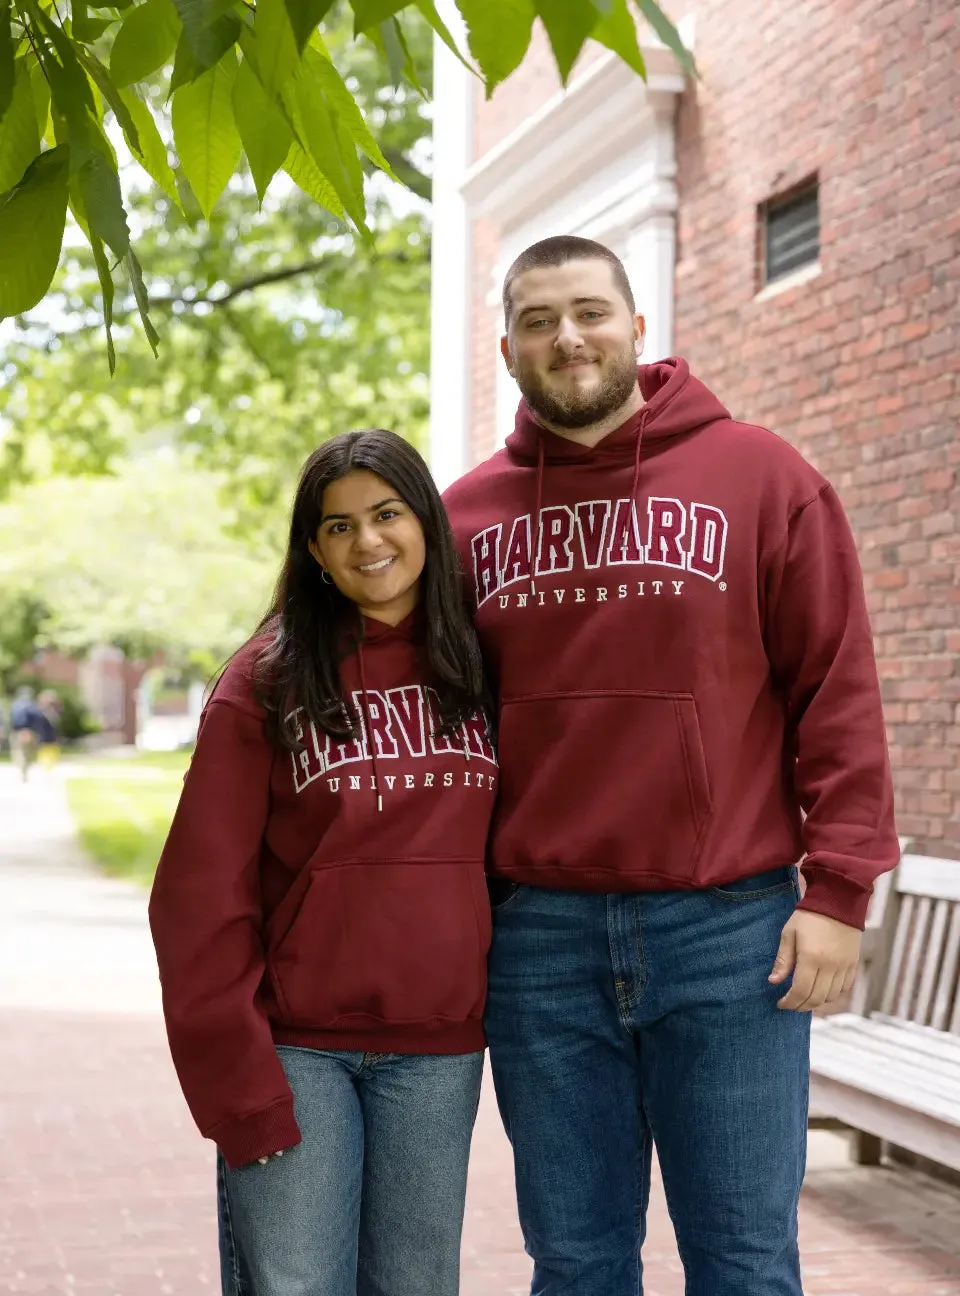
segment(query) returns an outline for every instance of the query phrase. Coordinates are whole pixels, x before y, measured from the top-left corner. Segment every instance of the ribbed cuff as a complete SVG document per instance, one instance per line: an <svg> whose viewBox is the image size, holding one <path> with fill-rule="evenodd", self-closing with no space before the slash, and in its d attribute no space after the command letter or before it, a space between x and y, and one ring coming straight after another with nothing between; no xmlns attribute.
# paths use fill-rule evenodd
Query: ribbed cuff
<svg viewBox="0 0 960 1296"><path fill-rule="evenodd" d="M804 868L803 873L806 884L806 891L797 908L819 913L855 928L864 929L872 891L831 870Z"/></svg>
<svg viewBox="0 0 960 1296"><path fill-rule="evenodd" d="M223 1122L206 1134L216 1143L232 1170L279 1151L284 1151L301 1143L301 1134L295 1119L292 1099L285 1099L267 1108L237 1119Z"/></svg>

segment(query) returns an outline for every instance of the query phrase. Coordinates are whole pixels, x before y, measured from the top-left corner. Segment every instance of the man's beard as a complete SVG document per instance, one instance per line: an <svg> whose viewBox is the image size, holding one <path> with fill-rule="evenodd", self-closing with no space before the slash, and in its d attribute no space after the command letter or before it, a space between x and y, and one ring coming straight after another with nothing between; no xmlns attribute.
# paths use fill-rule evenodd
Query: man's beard
<svg viewBox="0 0 960 1296"><path fill-rule="evenodd" d="M568 392L559 392L549 388L534 368L526 369L518 361L515 366L515 379L528 405L541 422L566 429L583 429L601 421L626 403L637 385L637 362L633 347L625 349L608 362L608 372L598 387L583 392L574 386Z"/></svg>

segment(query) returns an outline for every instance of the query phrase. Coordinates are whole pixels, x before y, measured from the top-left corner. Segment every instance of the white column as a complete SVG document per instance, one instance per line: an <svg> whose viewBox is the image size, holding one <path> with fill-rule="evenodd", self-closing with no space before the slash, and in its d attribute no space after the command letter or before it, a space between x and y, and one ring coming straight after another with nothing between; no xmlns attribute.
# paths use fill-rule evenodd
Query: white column
<svg viewBox="0 0 960 1296"><path fill-rule="evenodd" d="M468 441L469 419L469 334L471 323L470 270L471 266L469 213L460 187L470 159L472 77L436 36L434 42L432 265L431 290L431 400L428 457L432 471L441 491L470 467ZM441 0L438 8L461 49L466 47L462 22L453 0Z"/></svg>
<svg viewBox="0 0 960 1296"><path fill-rule="evenodd" d="M624 265L637 297L637 310L645 315L647 330L642 360L648 364L673 354L674 278L676 233L674 216L670 214L656 214L648 217L631 230L628 237Z"/></svg>

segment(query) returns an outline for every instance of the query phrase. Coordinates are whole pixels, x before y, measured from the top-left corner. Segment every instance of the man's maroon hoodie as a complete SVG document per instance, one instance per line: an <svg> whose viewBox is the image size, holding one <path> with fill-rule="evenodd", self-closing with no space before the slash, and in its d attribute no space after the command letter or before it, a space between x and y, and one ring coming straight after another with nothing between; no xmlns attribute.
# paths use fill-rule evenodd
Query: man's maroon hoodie
<svg viewBox="0 0 960 1296"><path fill-rule="evenodd" d="M497 779L495 757L479 717L450 738L440 735L435 694L425 683L419 641L420 617L413 615L395 629L367 620L362 648L341 664L344 692L362 723L357 741L332 739L304 719L300 752L283 751L268 741L250 673L261 642L252 642L233 659L204 712L195 753L154 883L149 907L171 1052L187 1102L202 1133L216 1142L232 1167L299 1143L291 1093L274 1045L381 1052L450 1054L480 1051L486 1043L482 1026L490 923L483 859Z"/></svg>
<svg viewBox="0 0 960 1296"><path fill-rule="evenodd" d="M874 879L899 858L883 715L859 564L849 525L833 489L790 445L765 429L737 422L679 358L639 368L644 407L592 449L544 430L523 402L505 448L452 486L444 497L476 598L476 626L499 693L500 793L488 865L496 876L532 885L603 892L707 888L804 859L806 894L800 906L862 927Z"/></svg>

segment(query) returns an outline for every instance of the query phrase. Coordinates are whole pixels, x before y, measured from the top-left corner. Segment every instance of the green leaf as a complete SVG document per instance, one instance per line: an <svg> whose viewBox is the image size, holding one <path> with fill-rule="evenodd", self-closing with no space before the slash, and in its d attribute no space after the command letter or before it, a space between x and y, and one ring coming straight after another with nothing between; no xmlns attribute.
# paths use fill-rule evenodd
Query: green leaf
<svg viewBox="0 0 960 1296"><path fill-rule="evenodd" d="M353 96L328 56L315 48L308 48L304 55L305 66L315 75L322 89L328 104L339 118L355 146L392 179L397 179L381 150Z"/></svg>
<svg viewBox="0 0 960 1296"><path fill-rule="evenodd" d="M87 0L72 0L71 7L71 20L70 33L74 42L91 43L99 38L116 19L112 17L101 19L94 19L89 16Z"/></svg>
<svg viewBox="0 0 960 1296"><path fill-rule="evenodd" d="M110 58L110 72L116 87L121 88L143 80L168 62L174 54L181 29L180 21L171 0L147 0L129 10L115 39Z"/></svg>
<svg viewBox="0 0 960 1296"><path fill-rule="evenodd" d="M114 84L106 68L91 51L80 48L79 53L83 65L113 112L118 123L136 151L140 152L136 127L121 96L120 92Z"/></svg>
<svg viewBox="0 0 960 1296"><path fill-rule="evenodd" d="M335 0L284 0L291 28L297 44L298 50L302 51L311 35L333 7Z"/></svg>
<svg viewBox="0 0 960 1296"><path fill-rule="evenodd" d="M97 148L92 148L78 170L78 186L84 212L91 230L112 250L119 260L125 255L130 245L130 236L115 164Z"/></svg>
<svg viewBox="0 0 960 1296"><path fill-rule="evenodd" d="M183 211L174 173L169 162L167 147L162 138L150 110L133 89L120 90L120 95L136 128L138 144L128 137L128 141L137 153L144 168L178 209Z"/></svg>
<svg viewBox="0 0 960 1296"><path fill-rule="evenodd" d="M352 141L346 140L346 148L337 128L337 121L328 104L320 86L311 73L309 64L305 60L291 86L284 96L298 134L310 156L334 189L343 207L361 232L369 236L365 220L365 205L363 189L363 177Z"/></svg>
<svg viewBox="0 0 960 1296"><path fill-rule="evenodd" d="M421 83L414 59L408 44L402 24L399 18L394 18L389 25L394 29L395 36L403 57L401 72L420 97L425 101L430 97Z"/></svg>
<svg viewBox="0 0 960 1296"><path fill-rule="evenodd" d="M89 238L101 288L102 303L107 344L107 355L110 374L114 376L116 365L115 349L112 335L114 288L111 271L102 241L91 231Z"/></svg>
<svg viewBox="0 0 960 1296"><path fill-rule="evenodd" d="M676 27L654 0L635 0L637 7L661 40L676 56L681 64L690 74L699 79L699 73L692 55L685 47Z"/></svg>
<svg viewBox="0 0 960 1296"><path fill-rule="evenodd" d="M235 45L241 34L242 24L233 13L217 14L210 0L172 0L182 23L184 37L195 66L194 73L188 80L193 80L217 64L228 49Z"/></svg>
<svg viewBox="0 0 960 1296"><path fill-rule="evenodd" d="M0 193L7 191L20 181L31 162L40 152L41 139L34 105L32 84L26 60L20 59L16 67L11 104L0 125Z"/></svg>
<svg viewBox="0 0 960 1296"><path fill-rule="evenodd" d="M390 82L394 89L398 89L402 84L404 73L405 56L399 33L400 27L398 19L392 18L380 24L376 30L367 33L388 65Z"/></svg>
<svg viewBox="0 0 960 1296"><path fill-rule="evenodd" d="M65 145L43 153L32 162L19 184L0 196L0 319L23 313L33 308L45 295L56 271L62 242L68 194L69 150Z"/></svg>
<svg viewBox="0 0 960 1296"><path fill-rule="evenodd" d="M272 178L284 163L293 140L293 133L283 115L266 93L250 64L244 59L241 64L232 95L234 114L240 137L256 186L261 205Z"/></svg>
<svg viewBox="0 0 960 1296"><path fill-rule="evenodd" d="M568 0L534 0L535 7L547 33L564 86L585 42L597 24L599 15L590 0L579 0L574 5Z"/></svg>
<svg viewBox="0 0 960 1296"><path fill-rule="evenodd" d="M142 269L136 256L131 247L127 253L125 259L135 298L146 336L155 357L158 353L159 336L156 331L149 316L149 301L142 274Z"/></svg>
<svg viewBox="0 0 960 1296"><path fill-rule="evenodd" d="M433 29L447 47L471 73L476 74L476 70L464 56L460 50L436 8L434 0L415 0L416 6ZM568 4L570 0L558 0L562 4Z"/></svg>
<svg viewBox="0 0 960 1296"><path fill-rule="evenodd" d="M346 220L346 213L333 187L314 162L294 139L283 168L298 187L321 206L342 220Z"/></svg>
<svg viewBox="0 0 960 1296"><path fill-rule="evenodd" d="M393 17L408 4L411 0L350 0L354 15L354 35L367 32Z"/></svg>
<svg viewBox="0 0 960 1296"><path fill-rule="evenodd" d="M458 6L467 26L469 49L485 77L488 99L496 87L514 72L523 60L529 46L536 13L533 0L459 0Z"/></svg>
<svg viewBox="0 0 960 1296"><path fill-rule="evenodd" d="M1 122L13 99L15 76L15 50L12 32L10 0L0 0L0 120Z"/></svg>
<svg viewBox="0 0 960 1296"><path fill-rule="evenodd" d="M626 0L610 0L609 12L603 15L591 33L592 38L613 51L645 80L646 78L646 66L639 46L635 21L628 8Z"/></svg>
<svg viewBox="0 0 960 1296"><path fill-rule="evenodd" d="M48 83L39 64L35 60L29 67L29 73L38 132L42 140L47 128L50 112L50 92Z"/></svg>
<svg viewBox="0 0 960 1296"><path fill-rule="evenodd" d="M271 97L293 76L299 64L299 51L283 0L257 0L256 15L254 29L257 52L257 64L263 87Z"/></svg>
<svg viewBox="0 0 960 1296"><path fill-rule="evenodd" d="M96 106L90 84L78 60L72 43L62 30L34 0L25 0L25 5L37 25L44 28L53 48L38 42L37 54L50 87L54 109L66 122L69 128L72 146L84 149L89 147L89 127L96 118ZM75 167L79 165L78 157L72 155L71 162Z"/></svg>
<svg viewBox="0 0 960 1296"><path fill-rule="evenodd" d="M236 54L231 54L190 84L181 86L173 95L172 116L175 142L182 166L204 215L208 220L216 202L236 168L242 151L241 140L233 117L232 92L237 73Z"/></svg>

